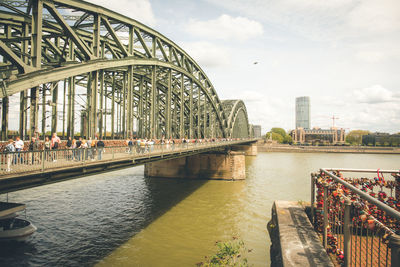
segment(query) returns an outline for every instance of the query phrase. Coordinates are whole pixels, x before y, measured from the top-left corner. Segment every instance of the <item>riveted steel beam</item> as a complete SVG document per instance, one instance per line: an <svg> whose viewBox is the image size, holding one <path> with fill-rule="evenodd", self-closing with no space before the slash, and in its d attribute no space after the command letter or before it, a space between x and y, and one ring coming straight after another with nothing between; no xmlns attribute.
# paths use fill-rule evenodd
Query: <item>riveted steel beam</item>
<svg viewBox="0 0 400 267"><path fill-rule="evenodd" d="M134 117L138 122L138 133L150 138L164 136L169 137L206 137L221 134L228 137L234 130L235 120L242 120L243 116L247 117L245 110L234 107L234 111L225 111L210 81L197 63L183 50L173 42L158 32L134 20L99 6L76 0L31 0L27 10L32 9L32 16L12 7L7 11L1 11L0 23L13 28L13 36L0 35L0 52L6 60L12 62L6 65L7 71L4 81L5 89L0 94L1 98L21 91L21 108L23 104L23 93L26 89L44 87L48 84L64 81L68 84L67 133L73 135L73 114L75 85L87 87L87 92L82 99L87 105L88 130L91 136L96 133L97 128L106 135L107 117L111 112L113 138L116 129L124 136L132 135ZM66 22L69 17L64 14L65 9L83 14L72 19L77 20L74 26ZM37 111L36 91L31 91L31 107ZM122 41L118 32L129 30L128 44ZM28 41L23 33L25 26L32 34L32 42ZM101 36L100 30L107 29L108 34ZM112 112L107 111L107 105L112 102ZM37 122L32 124L32 118L38 118L33 114L30 124L37 126ZM50 12L43 14L43 6ZM31 50L31 56L26 55ZM83 92L78 87L77 92Z"/></svg>
<svg viewBox="0 0 400 267"><path fill-rule="evenodd" d="M181 139L185 137L184 134L184 113L184 102L185 104L184 95L184 86L185 88L184 82L184 78L183 74L181 74L180 91L180 114L179 123L180 121L179 130L179 136Z"/></svg>
<svg viewBox="0 0 400 267"><path fill-rule="evenodd" d="M122 53L123 53L124 56L131 56L131 53L128 52L125 46L121 41L117 35L114 29L111 25L109 21L106 17L101 17L102 20L105 26Z"/></svg>
<svg viewBox="0 0 400 267"><path fill-rule="evenodd" d="M43 3L46 8L53 17L57 22L63 29L64 31L68 36L68 37L72 39L76 45L84 55L86 59L91 60L95 59L96 57L92 54L87 46L81 39L78 35L65 20L62 15L58 12L54 5L54 4L47 2L44 1Z"/></svg>
<svg viewBox="0 0 400 267"><path fill-rule="evenodd" d="M184 69L180 68L169 62L163 62L155 59L151 60L145 59L136 59L128 57L128 58L116 60L99 60L92 62L86 62L86 63L66 65L65 67L48 70L44 70L26 75L17 80L11 81L7 84L7 93L12 94L21 91L25 87L31 87L35 85L39 85L45 82L48 82L60 80L66 77L75 76L90 71L133 65L142 66L156 66L174 69L179 72L192 79L203 91L212 104L214 109L217 110L215 103L209 93L209 90L204 89L204 88L193 75ZM220 113L218 113L218 119L221 120L222 118Z"/></svg>
<svg viewBox="0 0 400 267"><path fill-rule="evenodd" d="M56 133L57 131L57 120L58 122L57 113L58 94L58 82L52 84L52 89L51 93L52 97L51 108L52 106L51 125L51 133Z"/></svg>
<svg viewBox="0 0 400 267"><path fill-rule="evenodd" d="M189 138L192 139L193 137L193 82L190 78L190 86L189 103Z"/></svg>
<svg viewBox="0 0 400 267"><path fill-rule="evenodd" d="M134 31L138 39L142 46L142 47L145 51L147 55L147 56L151 58L152 56L152 54L148 48L140 32L141 31L135 28Z"/></svg>
<svg viewBox="0 0 400 267"><path fill-rule="evenodd" d="M28 65L10 49L4 42L0 40L0 54L4 56L4 57L15 65L18 69L20 73L26 73L31 72L35 70L36 69Z"/></svg>

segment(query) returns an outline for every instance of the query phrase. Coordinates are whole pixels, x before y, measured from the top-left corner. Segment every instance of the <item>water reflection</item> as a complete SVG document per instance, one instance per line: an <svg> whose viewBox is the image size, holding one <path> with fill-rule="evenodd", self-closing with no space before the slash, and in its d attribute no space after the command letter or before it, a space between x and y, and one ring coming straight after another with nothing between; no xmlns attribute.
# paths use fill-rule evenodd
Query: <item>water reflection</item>
<svg viewBox="0 0 400 267"><path fill-rule="evenodd" d="M185 183L177 180L147 179L143 177L143 166L134 168L122 170L20 191L9 194L9 201L26 203L28 219L38 227L38 231L25 243L18 243L14 242L0 243L0 266L11 266L46 265L53 266L65 265L72 266L91 266L127 240L182 200L193 191L202 185L206 181L193 181Z"/></svg>
<svg viewBox="0 0 400 267"><path fill-rule="evenodd" d="M166 213L160 217L101 262L98 266L192 266L197 262L202 260L203 256L213 253L215 240L228 240L235 236L241 236L241 229L242 213L245 207L246 197L244 189L246 185L245 181L234 182L228 181L207 181L204 185L198 188Z"/></svg>

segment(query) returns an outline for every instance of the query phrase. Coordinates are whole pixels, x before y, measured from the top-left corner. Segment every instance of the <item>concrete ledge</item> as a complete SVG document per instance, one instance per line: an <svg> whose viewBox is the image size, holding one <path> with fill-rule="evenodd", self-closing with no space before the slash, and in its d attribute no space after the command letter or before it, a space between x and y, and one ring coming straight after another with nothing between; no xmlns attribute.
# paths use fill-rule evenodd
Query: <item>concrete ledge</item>
<svg viewBox="0 0 400 267"><path fill-rule="evenodd" d="M314 230L307 216L304 208L296 202L288 201L275 201L272 210L272 216L271 220L268 224L268 229L271 240L271 266L300 266L304 267L309 266L326 266L332 267L334 266L322 245L322 244L317 234Z"/></svg>
<svg viewBox="0 0 400 267"><path fill-rule="evenodd" d="M257 156L258 151L257 146L256 144L244 144L246 145L241 144L239 145L232 145L231 147L232 151L240 151L244 152L246 156Z"/></svg>

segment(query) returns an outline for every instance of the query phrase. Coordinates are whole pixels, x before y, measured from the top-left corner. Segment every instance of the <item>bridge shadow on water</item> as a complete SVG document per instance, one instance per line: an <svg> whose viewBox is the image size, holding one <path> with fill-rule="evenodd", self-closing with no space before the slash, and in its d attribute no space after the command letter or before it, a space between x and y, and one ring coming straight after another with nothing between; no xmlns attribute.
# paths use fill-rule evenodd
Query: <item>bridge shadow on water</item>
<svg viewBox="0 0 400 267"><path fill-rule="evenodd" d="M26 242L0 242L0 266L92 266L130 239L191 194L207 182L209 180L192 180L164 178L144 178L142 166L128 169L91 176L80 179L21 191L13 193L12 201L26 203L28 219L38 227L38 231Z"/></svg>

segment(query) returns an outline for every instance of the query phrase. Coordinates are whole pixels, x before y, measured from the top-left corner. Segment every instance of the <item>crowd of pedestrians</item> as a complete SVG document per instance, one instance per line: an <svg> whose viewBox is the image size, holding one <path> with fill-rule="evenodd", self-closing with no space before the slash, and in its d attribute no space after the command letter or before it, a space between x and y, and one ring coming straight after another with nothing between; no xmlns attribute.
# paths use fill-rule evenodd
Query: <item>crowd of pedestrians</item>
<svg viewBox="0 0 400 267"><path fill-rule="evenodd" d="M59 156L63 155L66 160L70 161L75 160L75 161L86 160L95 160L96 155L98 160L101 160L105 145L104 141L100 138L93 139L89 138L87 141L81 137L77 140L70 137L68 139L63 150L59 151L61 147L61 140L55 132L51 137L51 138L47 135L42 143L37 136L32 137L29 143L25 148L25 142L21 140L19 136L14 139L9 139L2 151L2 164L6 166L5 170L10 173L11 169L11 166L24 164L28 165L39 164L43 161L56 162Z"/></svg>
<svg viewBox="0 0 400 267"><path fill-rule="evenodd" d="M102 160L105 149L105 142L99 137L85 139L81 137L76 139L69 137L65 143L65 146L61 147L61 140L54 132L51 137L47 136L41 142L38 136L32 137L29 143L26 147L23 141L18 137L9 140L6 146L4 146L2 156L3 157L2 164L6 166L6 171L10 173L12 165L31 164L39 164L43 161L50 162L57 162L59 157L69 161L87 161ZM204 139L189 139L185 138L181 139L164 138L158 139L136 138L133 137L126 140L126 148L125 152L131 154L140 154L151 153L155 150L155 145L162 145L162 150L174 150L177 144L194 144L221 141L229 141L233 139L218 138Z"/></svg>
<svg viewBox="0 0 400 267"><path fill-rule="evenodd" d="M221 138L197 139L189 139L185 138L179 139L173 139L171 138L167 139L163 137L160 139L134 138L130 138L126 140L127 150L130 154L136 152L137 154L150 153L154 151L155 145L162 145L163 149L168 150L174 150L176 144L195 144L206 143L226 141L232 141L235 139Z"/></svg>

